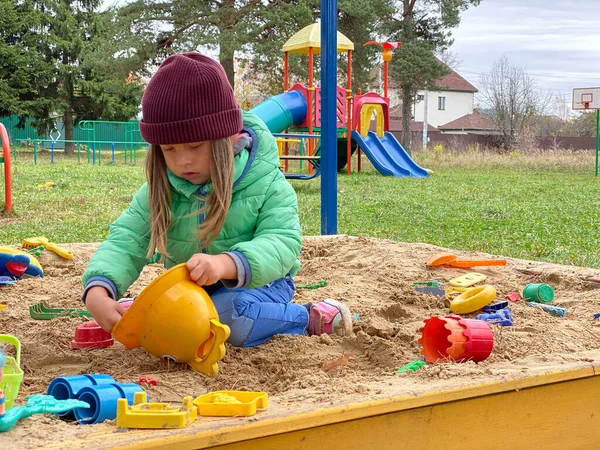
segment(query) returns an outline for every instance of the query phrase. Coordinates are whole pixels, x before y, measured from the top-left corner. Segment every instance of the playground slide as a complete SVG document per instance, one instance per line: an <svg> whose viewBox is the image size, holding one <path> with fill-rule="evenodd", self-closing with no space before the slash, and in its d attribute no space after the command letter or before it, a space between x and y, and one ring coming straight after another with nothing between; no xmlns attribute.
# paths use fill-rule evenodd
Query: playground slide
<svg viewBox="0 0 600 450"><path fill-rule="evenodd" d="M258 116L267 126L271 133L281 133L291 126L300 124L303 122L307 112L307 106L306 101L300 92L296 91L288 91L288 92L276 95L266 100L249 111Z"/></svg>
<svg viewBox="0 0 600 450"><path fill-rule="evenodd" d="M428 177L428 172L416 164L393 135L389 132L385 132L381 140L374 132L369 131L367 136L363 137L356 131L352 131L352 139L356 141L366 155L377 170L384 175L388 176L403 177L413 177L417 178Z"/></svg>
<svg viewBox="0 0 600 450"><path fill-rule="evenodd" d="M406 177L428 177L428 172L416 164L391 133L386 132L380 140L375 133L369 131L368 136L362 137L358 132L352 131L352 138L361 148L378 171L387 176ZM297 91L291 91L271 97L258 105L250 111L263 120L272 133L280 133L292 126L303 122L307 111L307 104L301 93Z"/></svg>

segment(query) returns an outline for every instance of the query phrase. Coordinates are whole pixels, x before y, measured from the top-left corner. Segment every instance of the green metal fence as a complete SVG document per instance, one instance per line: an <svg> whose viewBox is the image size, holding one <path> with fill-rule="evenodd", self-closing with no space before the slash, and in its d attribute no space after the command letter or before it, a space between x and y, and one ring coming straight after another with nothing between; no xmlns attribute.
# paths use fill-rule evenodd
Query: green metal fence
<svg viewBox="0 0 600 450"><path fill-rule="evenodd" d="M122 159L124 163L137 164L137 151L146 148L148 144L143 140L139 131L139 121L122 122L94 121L88 120L79 122L78 126L73 129L74 138L70 140L61 139L64 135L64 126L62 122L57 121L57 129L47 135L40 135L28 120L23 128L17 128L18 120L17 116L7 116L0 119L7 129L13 149L13 159L18 159L18 148L26 147L32 150L34 164L38 164L38 157L41 150L49 151L50 157L50 163L54 163L56 153L63 151L67 142L73 142L78 162L86 161L92 164L101 164L103 160L107 161L106 156L108 152L109 161L115 162L122 157L116 153L123 152Z"/></svg>

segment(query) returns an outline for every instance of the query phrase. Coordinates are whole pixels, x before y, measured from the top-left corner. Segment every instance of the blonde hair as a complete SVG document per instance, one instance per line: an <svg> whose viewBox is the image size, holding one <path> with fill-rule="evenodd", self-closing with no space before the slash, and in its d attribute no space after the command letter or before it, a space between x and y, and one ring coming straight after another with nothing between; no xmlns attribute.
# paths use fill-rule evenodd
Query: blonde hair
<svg viewBox="0 0 600 450"><path fill-rule="evenodd" d="M211 162L210 175L213 188L211 193L204 197L199 198L205 205L193 215L207 213L197 233L197 239L201 242L202 248L206 248L219 234L225 222L231 202L234 168L233 138L229 137L211 141ZM145 163L146 178L148 183L148 197L150 208L150 242L147 255L148 258L152 257L157 250L163 259L168 256L167 249L167 235L173 220L171 208L172 204L171 189L167 174L167 167L162 150L159 145L151 144L147 153Z"/></svg>

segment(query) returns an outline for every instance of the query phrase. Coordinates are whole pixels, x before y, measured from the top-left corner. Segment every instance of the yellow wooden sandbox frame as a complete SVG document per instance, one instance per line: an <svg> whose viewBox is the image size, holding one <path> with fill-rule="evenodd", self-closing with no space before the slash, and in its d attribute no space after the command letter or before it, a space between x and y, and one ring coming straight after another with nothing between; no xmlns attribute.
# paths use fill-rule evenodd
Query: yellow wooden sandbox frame
<svg viewBox="0 0 600 450"><path fill-rule="evenodd" d="M278 414L275 405L270 406L267 414L258 414L255 420L203 418L188 428L177 430L133 430L118 433L114 425L106 425L82 439L49 444L47 448L81 448L166 449L172 450L209 448L213 449L276 450L301 449L453 449L563 449L594 448L600 446L600 364L596 358L594 363L565 365L563 370L533 374L518 378L440 390L417 395L404 395L296 413L285 408Z"/></svg>

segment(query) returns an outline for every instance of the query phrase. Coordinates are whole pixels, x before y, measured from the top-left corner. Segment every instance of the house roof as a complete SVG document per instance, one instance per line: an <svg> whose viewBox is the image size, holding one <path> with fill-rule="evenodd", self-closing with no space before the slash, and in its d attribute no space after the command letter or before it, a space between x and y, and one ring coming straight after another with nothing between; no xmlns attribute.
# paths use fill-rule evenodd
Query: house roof
<svg viewBox="0 0 600 450"><path fill-rule="evenodd" d="M437 61L452 72L441 79L434 82L439 88L451 91L464 92L469 92L476 93L479 91L474 86L461 76L455 71L445 64L440 60L436 58Z"/></svg>
<svg viewBox="0 0 600 450"><path fill-rule="evenodd" d="M320 24L315 23L305 27L296 33L282 46L282 51L292 53L307 54L309 48L313 48L314 54L319 54L321 45L321 33ZM349 50L354 50L354 45L348 38L338 31L337 34L337 53L345 52Z"/></svg>
<svg viewBox="0 0 600 450"><path fill-rule="evenodd" d="M423 128L424 121L414 121L414 120L410 122L410 132L423 132ZM390 120L390 131L402 131L402 120ZM439 131L437 128L430 124L428 124L428 132L435 131Z"/></svg>
<svg viewBox="0 0 600 450"><path fill-rule="evenodd" d="M402 104L398 104L390 108L389 113L391 121L392 120L398 118L396 119L401 119L402 117Z"/></svg>
<svg viewBox="0 0 600 450"><path fill-rule="evenodd" d="M482 114L475 110L473 113L465 115L459 118L438 127L441 130L496 130L497 126L493 122L490 116Z"/></svg>
<svg viewBox="0 0 600 450"><path fill-rule="evenodd" d="M466 92L477 93L478 89L475 87L450 67L446 66L450 73L439 80L434 81L436 86L443 90L459 92ZM376 67L370 71L371 77L376 79L372 84L375 86L379 86L380 68ZM398 87L394 80L389 79L389 88L396 88ZM439 64L445 65L442 61L436 58Z"/></svg>

